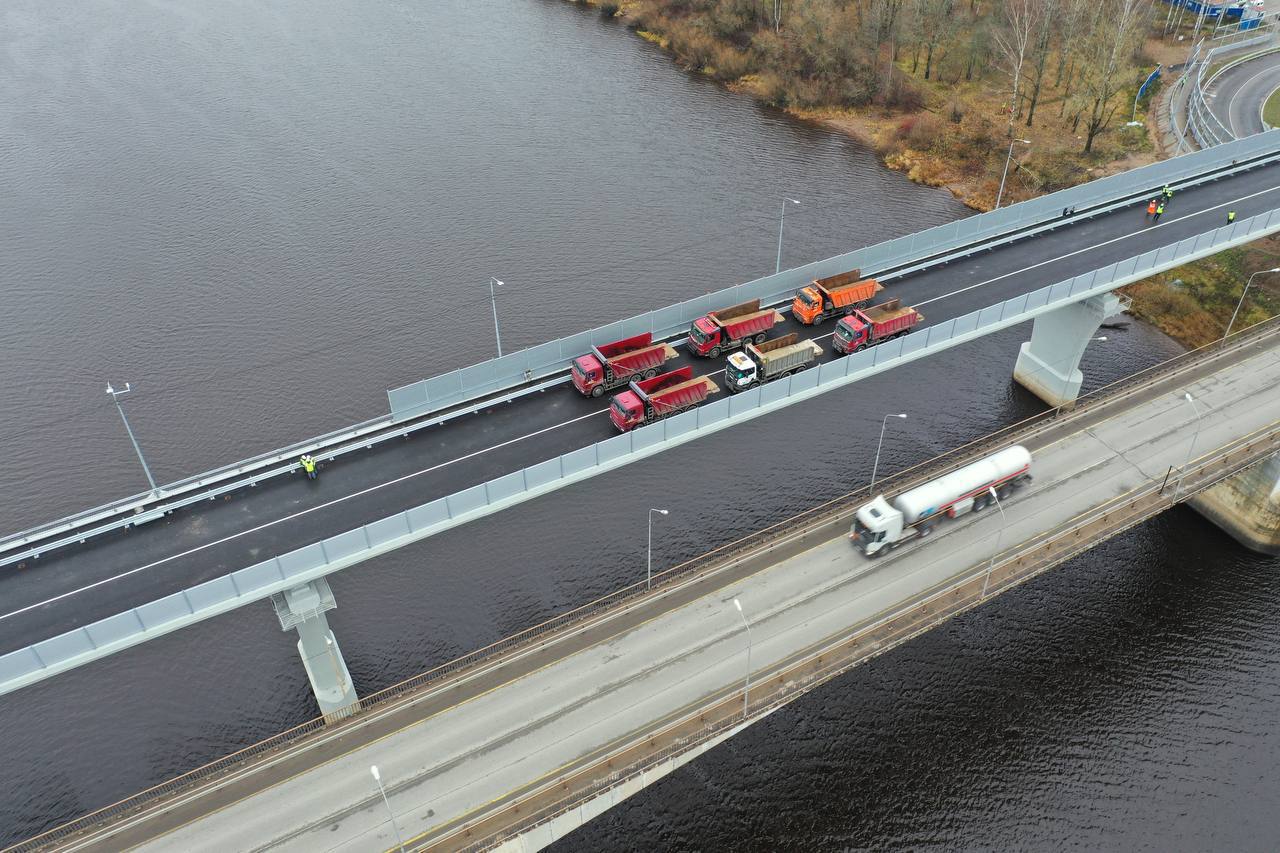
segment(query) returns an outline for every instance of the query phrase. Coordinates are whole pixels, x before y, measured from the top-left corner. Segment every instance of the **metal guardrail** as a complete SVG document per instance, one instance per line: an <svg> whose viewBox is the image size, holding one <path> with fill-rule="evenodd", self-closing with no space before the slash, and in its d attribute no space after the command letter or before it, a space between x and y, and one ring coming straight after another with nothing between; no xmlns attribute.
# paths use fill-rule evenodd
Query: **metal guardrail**
<svg viewBox="0 0 1280 853"><path fill-rule="evenodd" d="M1121 207L1167 183L1182 188L1280 159L1280 139L1261 135L1224 146L1164 161L814 263L448 373L389 391L389 414L162 486L159 497L145 492L0 539L0 567L38 556L43 552L121 528L146 522L194 503L254 485L267 478L297 471L297 459L305 452L325 461L565 380L569 360L597 344L649 330L665 338L684 331L692 320L716 307L755 298L774 303L810 280L856 267L887 279L1062 225L1061 210L1074 207L1077 218Z"/></svg>
<svg viewBox="0 0 1280 853"><path fill-rule="evenodd" d="M1177 376L1227 352L1240 350L1280 332L1280 316L1234 333L1230 338L1189 351L1084 395L1072 405L1050 409L879 480L885 493L898 493L934 479L1000 447L1025 442L1063 423L1064 418L1076 419L1101 406L1110 405L1158 381ZM152 804L245 769L255 760L278 756L281 751L297 745L305 736L322 731L342 732L342 726L327 725L324 717L318 717L9 848L4 853L42 849L112 821L139 813ZM647 584L642 580L360 699L361 711L388 710L396 700L405 699L452 676L472 671L510 652L551 642L559 632L580 628L586 621L615 613L647 597ZM801 537L823 526L844 521L870 497L868 486L862 486L655 574L652 587L662 593L683 581L703 577L748 555L763 552L783 540Z"/></svg>
<svg viewBox="0 0 1280 853"><path fill-rule="evenodd" d="M743 706L742 689L736 685L716 691L699 707L606 753L589 763L514 799L509 807L517 818L502 827L500 810L444 831L442 835L410 840L407 849L422 850L444 847L468 851L486 851L514 838L527 835L554 820L688 752L723 739L857 665L1019 585L1172 506L1175 502L1164 497L1160 477L1144 486L1116 498L1031 541L999 554L989 568L985 560L919 598L898 605L895 610L821 641L764 672L753 673L747 708ZM1280 435L1280 424L1274 423L1260 432L1231 442L1200 457L1193 467L1202 476L1185 491L1185 498L1198 493L1274 454ZM1089 537L1079 535L1090 527L1102 528ZM585 778L585 784L575 789L575 780ZM995 584L986 589L988 575ZM551 799L539 808L539 799Z"/></svg>
<svg viewBox="0 0 1280 853"><path fill-rule="evenodd" d="M1240 57L1220 67L1206 80L1204 76L1214 62L1225 54L1251 47L1276 44L1276 29L1273 17L1254 29L1244 30L1210 40L1202 40L1196 47L1187 63L1189 71L1178 81L1180 86L1185 85L1190 88L1187 106L1187 128L1199 147L1205 149L1237 140L1236 136L1209 107L1206 98L1206 90L1220 74L1239 63L1255 58L1256 54ZM1204 51L1206 42L1214 46ZM1177 130L1176 117L1173 122ZM1184 138L1179 130L1180 140Z"/></svg>
<svg viewBox="0 0 1280 853"><path fill-rule="evenodd" d="M1279 209L1245 219L936 325L807 371L716 401L656 423L553 458L270 559L116 615L0 656L0 695L58 673L335 572L539 496L862 379L1111 290L1169 268L1280 231Z"/></svg>
<svg viewBox="0 0 1280 853"><path fill-rule="evenodd" d="M407 418L458 394L498 388L529 375L540 376L549 370L564 370L568 360L590 350L591 346L647 332L663 338L686 331L692 321L713 309L756 298L770 304L791 297L796 289L815 279L857 268L886 280L973 253L976 246L987 249L1029 236L1037 229L1062 226L1062 210L1074 207L1077 218L1128 206L1166 183L1186 187L1207 179L1220 177L1219 169L1237 167L1254 158L1274 159L1280 152L1280 137L1255 137L1216 151L1203 151L1153 164L871 246L745 283L449 373L388 391L393 418ZM1191 159L1214 154L1212 160Z"/></svg>

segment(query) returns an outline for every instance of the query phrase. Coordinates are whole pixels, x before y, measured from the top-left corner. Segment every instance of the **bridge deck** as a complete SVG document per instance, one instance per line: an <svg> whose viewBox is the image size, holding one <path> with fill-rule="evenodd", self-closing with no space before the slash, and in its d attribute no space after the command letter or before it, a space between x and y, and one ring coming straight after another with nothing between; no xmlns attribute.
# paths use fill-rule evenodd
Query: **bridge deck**
<svg viewBox="0 0 1280 853"><path fill-rule="evenodd" d="M250 565L264 555L281 553L612 435L605 413L607 400L585 400L568 388L557 388L419 432L408 440L390 442L327 466L315 484L298 477L272 480L218 502L194 506L136 530L103 536L0 573L0 654ZM922 308L930 323L936 323L1179 239L1208 231L1222 224L1228 207L1243 217L1275 208L1280 199L1280 170L1275 165L1180 193L1159 226L1151 226L1138 208L1068 222L1056 231L892 281L889 294ZM784 329L827 342L834 324L799 328L788 319ZM698 358L694 365L698 372L718 372L722 365ZM678 364L689 362L682 352Z"/></svg>
<svg viewBox="0 0 1280 853"><path fill-rule="evenodd" d="M758 675L820 643L971 573L991 555L1002 520L995 510L942 525L934 537L873 562L859 556L842 537L807 544L768 566L748 560L654 598L608 621L589 624L557 643L488 668L468 680L440 687L412 702L359 719L316 742L119 827L121 833L99 840L104 849L153 841L144 848L193 850L261 847L274 840L281 849L364 849L395 844L367 765L378 764L406 837L427 833L432 841L563 771L629 743L641 734L738 689L746 669L742 625L730 599L740 597L753 629L752 668ZM1274 423L1280 415L1280 351L1275 335L1060 423L1032 440L1034 483L1007 501L1002 551L1027 541L1182 464L1198 424L1181 394L1190 390L1205 413L1196 438L1197 455Z"/></svg>

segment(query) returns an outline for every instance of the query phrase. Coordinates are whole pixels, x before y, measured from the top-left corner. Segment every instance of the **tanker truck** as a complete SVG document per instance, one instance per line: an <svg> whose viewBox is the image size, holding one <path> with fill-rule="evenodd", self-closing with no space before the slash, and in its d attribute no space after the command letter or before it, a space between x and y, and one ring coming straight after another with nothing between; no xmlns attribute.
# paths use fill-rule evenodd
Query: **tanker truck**
<svg viewBox="0 0 1280 853"><path fill-rule="evenodd" d="M1022 446L1011 446L905 492L890 501L880 494L857 510L849 535L852 542L868 556L884 553L916 536L926 537L943 517L954 518L968 512L980 512L993 501L991 490L1003 501L1012 491L1030 480L1030 453Z"/></svg>

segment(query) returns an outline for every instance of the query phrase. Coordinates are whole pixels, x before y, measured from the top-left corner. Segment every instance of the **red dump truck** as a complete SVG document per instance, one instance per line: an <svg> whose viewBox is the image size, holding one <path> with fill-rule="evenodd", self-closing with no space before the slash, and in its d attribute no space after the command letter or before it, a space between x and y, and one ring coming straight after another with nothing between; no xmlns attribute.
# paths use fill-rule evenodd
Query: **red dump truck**
<svg viewBox="0 0 1280 853"><path fill-rule="evenodd" d="M759 298L729 308L713 311L693 322L689 335L689 351L698 355L716 358L724 351L736 348L750 340L761 343L766 339L768 331L784 317L773 308L761 308Z"/></svg>
<svg viewBox="0 0 1280 853"><path fill-rule="evenodd" d="M896 298L864 310L856 310L839 322L833 336L832 347L835 352L846 354L856 352L866 347L906 334L925 318L912 307L900 305L900 300Z"/></svg>
<svg viewBox="0 0 1280 853"><path fill-rule="evenodd" d="M816 280L796 293L792 306L792 315L800 322L813 326L834 316L847 315L855 309L866 306L875 295L884 288L874 279L860 279L861 271L856 269L840 274Z"/></svg>
<svg viewBox="0 0 1280 853"><path fill-rule="evenodd" d="M590 352L574 360L571 372L572 381L575 388L584 395L599 397L606 391L624 384L637 377L650 378L656 376L662 364L678 355L673 347L665 342L654 343L650 332L599 346L593 346Z"/></svg>
<svg viewBox="0 0 1280 853"><path fill-rule="evenodd" d="M707 376L693 378L691 366L686 366L653 378L631 382L629 389L615 396L609 410L611 420L620 431L625 432L635 427L654 422L694 407L719 390L717 384Z"/></svg>

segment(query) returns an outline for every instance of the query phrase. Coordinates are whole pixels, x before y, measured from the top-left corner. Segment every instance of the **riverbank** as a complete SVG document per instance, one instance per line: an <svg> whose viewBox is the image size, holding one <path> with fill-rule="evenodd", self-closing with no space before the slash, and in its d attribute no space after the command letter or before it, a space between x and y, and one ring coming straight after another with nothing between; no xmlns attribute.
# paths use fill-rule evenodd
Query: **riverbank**
<svg viewBox="0 0 1280 853"><path fill-rule="evenodd" d="M1035 43L1028 46L1013 87L1002 47L1004 22L975 3L923 10L914 23L863 21L851 7L819 4L799 7L785 23L770 20L757 5L722 2L692 4L675 0L568 0L623 20L637 35L668 51L679 65L797 117L847 134L875 150L885 165L922 184L947 189L967 206L979 211L1064 188L1157 160L1156 140L1147 126L1126 127L1120 107L1133 103L1134 85L1126 67L1094 93L1085 70L1092 57L1071 38L1088 24L1059 10L1035 23ZM1144 64L1169 63L1186 50L1133 32L1128 37ZM1155 86L1138 106L1142 119Z"/></svg>
<svg viewBox="0 0 1280 853"><path fill-rule="evenodd" d="M734 12L730 3L687 4L669 0L569 0L621 20L640 37L667 51L680 66L782 110L795 118L840 132L875 150L882 163L919 184L945 189L971 209L982 211L1026 199L1157 161L1162 155L1145 110L1156 102L1158 83L1137 103L1135 115L1145 123L1133 127L1114 117L1121 106L1133 103L1134 91L1116 87L1102 105L1111 116L1087 142L1081 131L1081 98L1073 80L1088 53L1072 46L1070 30L1080 24L1062 16L1045 20L1030 57L1027 91L1020 90L1013 123L1009 115L1011 92L1006 75L990 67L1001 57L989 28L1006 24L976 12L977 4L952 10L964 20L934 32L921 17L919 34L884 32L893 48L881 45L884 80L878 89L865 80L866 59L831 59L840 32L853 26L848 21L797 14L791 29L771 29L754 8ZM1237 304L1243 281L1252 271L1274 265L1280 244L1266 241L1177 269L1126 288L1135 315L1191 348L1222 335ZM1140 63L1168 67L1185 59L1186 48L1174 42L1134 35L1133 47L1141 46ZM1261 281L1235 322L1239 329L1280 310L1280 291ZM1069 32L1052 33L1055 20Z"/></svg>

